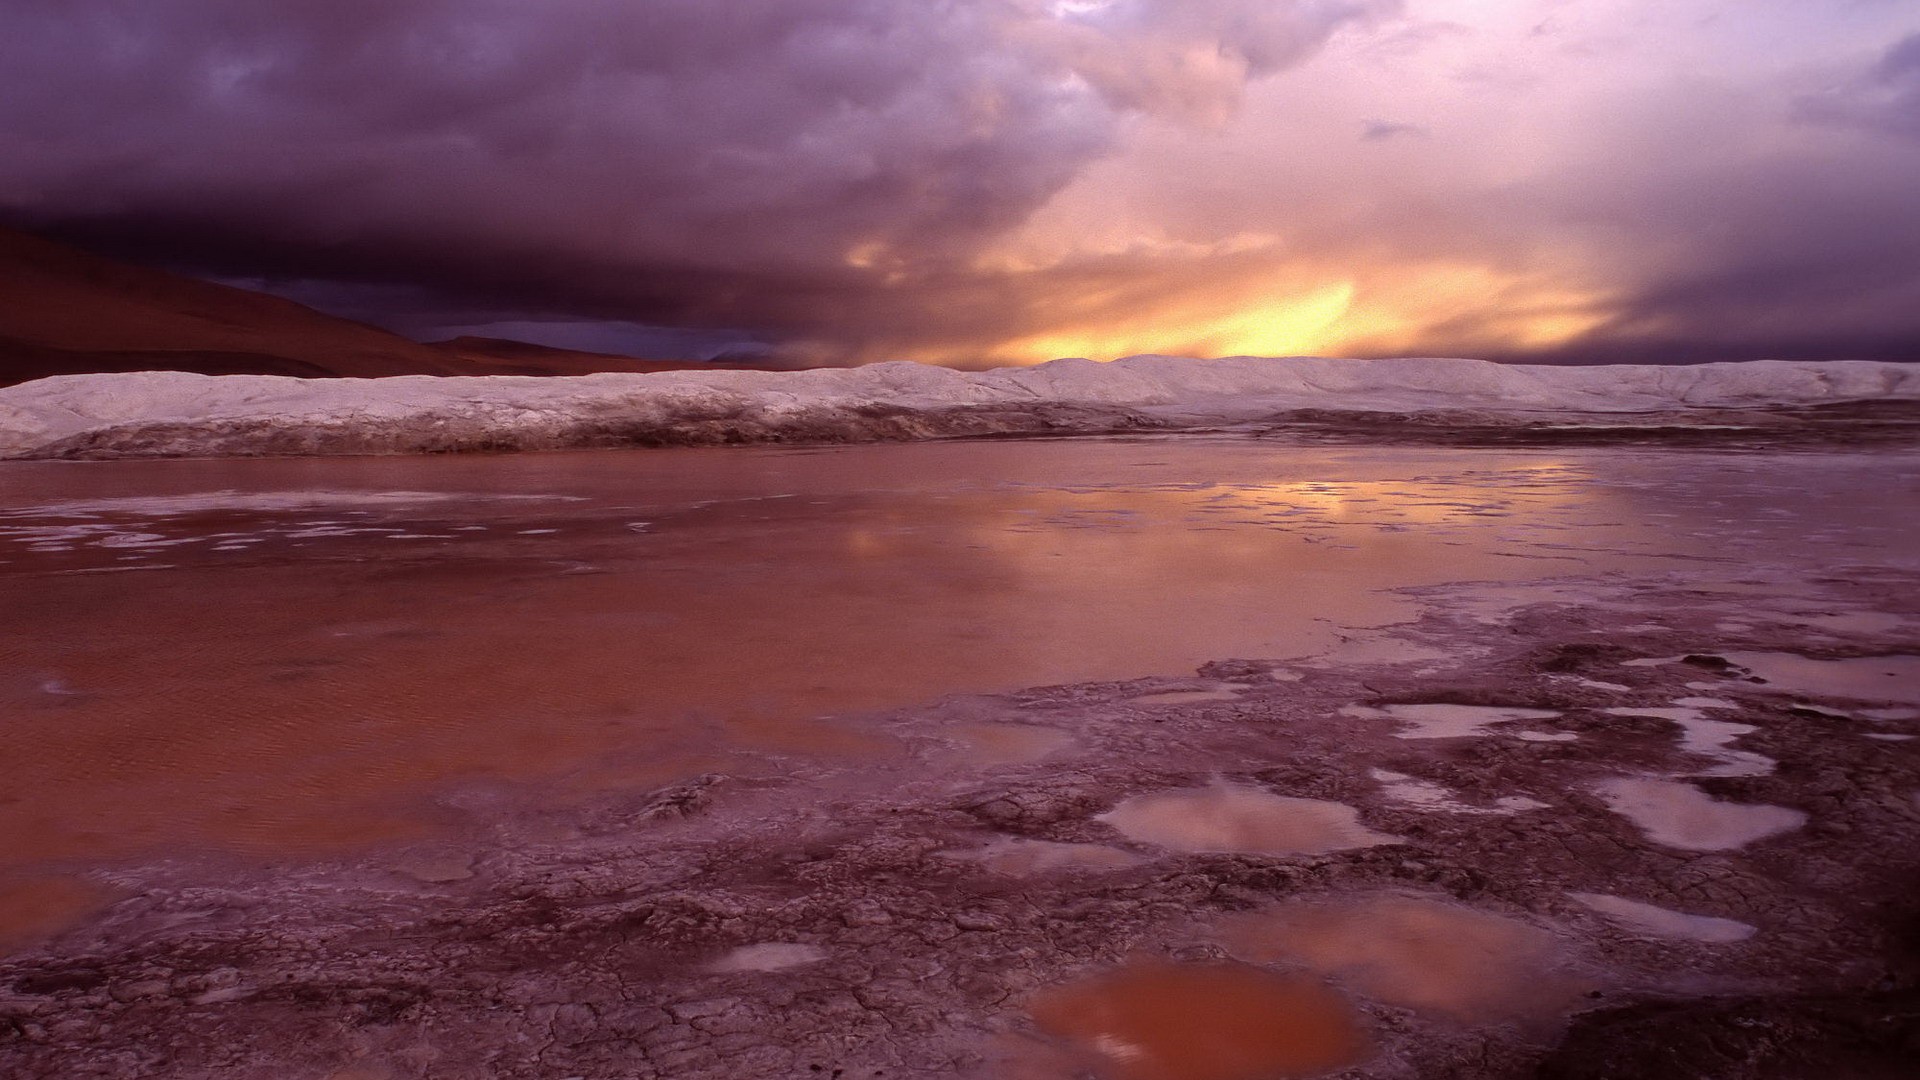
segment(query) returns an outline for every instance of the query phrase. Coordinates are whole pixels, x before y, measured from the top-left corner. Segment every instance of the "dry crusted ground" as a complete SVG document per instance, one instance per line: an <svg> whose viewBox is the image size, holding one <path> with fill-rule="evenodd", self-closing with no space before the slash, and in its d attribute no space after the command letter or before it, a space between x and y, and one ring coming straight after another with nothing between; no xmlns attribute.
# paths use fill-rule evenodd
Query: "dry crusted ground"
<svg viewBox="0 0 1920 1080"><path fill-rule="evenodd" d="M109 1077L472 1078L1028 1076L1043 1053L1025 1006L1035 991L1138 956L1205 963L1228 955L1214 930L1223 918L1305 899L1386 894L1434 899L1520 920L1554 936L1557 974L1586 988L1546 1027L1450 1019L1361 998L1374 1048L1348 1077L1897 1077L1920 1059L1920 743L1867 738L1920 729L1920 722L1862 719L1873 704L1785 695L1716 658L1722 651L1792 649L1818 658L1920 652L1920 639L1809 629L1808 611L1920 613L1917 582L1889 571L1838 567L1822 582L1593 580L1571 581L1500 613L1468 586L1428 591L1427 614L1386 643L1316 662L1220 661L1188 679L1046 688L880 717L919 752L896 761L835 769L797 764L781 779L716 776L590 807L512 814L469 843L270 874L179 864L117 877L134 894L91 926L0 965L0 1075L21 1080ZM1806 826L1732 851L1690 852L1655 844L1588 789L1611 775L1698 770L1667 720L1602 713L1705 693L1739 703L1731 718L1758 728L1735 745L1780 762L1771 774L1698 780L1715 798L1802 810ZM1341 801L1395 842L1320 855L1179 854L1129 842L1095 817L1131 795L1224 781L1288 796ZM1443 701L1556 710L1531 728L1577 739L1398 739L1394 723L1340 714L1345 705ZM1569 891L1609 893L1758 926L1750 940L1712 945L1631 934L1570 899ZM1004 836L1114 846L1139 858L1125 865L1008 876L956 855ZM1059 729L1075 740L1034 762L959 766L946 731L986 723ZM1427 809L1388 797L1376 768L1442 784L1472 809L1522 795L1546 805L1513 815ZM1148 692L1228 686L1240 694L1174 705L1138 702ZM785 957L786 970L713 971L726 955ZM1368 664L1381 648L1439 660ZM1646 667L1622 661L1688 654L1695 659ZM773 942L787 951L729 953Z"/></svg>

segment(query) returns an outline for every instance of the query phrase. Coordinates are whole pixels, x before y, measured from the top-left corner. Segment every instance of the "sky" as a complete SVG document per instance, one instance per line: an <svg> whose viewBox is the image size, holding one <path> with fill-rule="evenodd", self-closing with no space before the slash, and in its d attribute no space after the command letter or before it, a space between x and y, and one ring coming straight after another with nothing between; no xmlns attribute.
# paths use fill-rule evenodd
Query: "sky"
<svg viewBox="0 0 1920 1080"><path fill-rule="evenodd" d="M1920 4L1910 0L43 0L0 0L0 221L150 264L264 289L426 339L473 333L652 356L766 355L800 364L916 360L969 367L1151 352L1193 355L1450 355L1554 363L1793 359L1920 359Z"/></svg>

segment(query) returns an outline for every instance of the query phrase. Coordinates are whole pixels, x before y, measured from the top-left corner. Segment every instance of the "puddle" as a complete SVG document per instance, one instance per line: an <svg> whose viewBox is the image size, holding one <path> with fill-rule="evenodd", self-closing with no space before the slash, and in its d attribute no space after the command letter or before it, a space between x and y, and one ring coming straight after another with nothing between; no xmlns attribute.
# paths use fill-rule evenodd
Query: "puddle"
<svg viewBox="0 0 1920 1080"><path fill-rule="evenodd" d="M1709 719L1701 712L1704 707L1728 708L1736 706L1715 699L1689 698L1681 701L1710 702L1714 704L1698 707L1617 707L1604 710L1609 715L1663 719L1676 724L1682 728L1681 751L1720 762L1704 770L1676 775L1723 777L1768 775L1773 772L1777 764L1774 760L1756 753L1735 749L1730 744L1736 739L1760 729L1750 725Z"/></svg>
<svg viewBox="0 0 1920 1080"><path fill-rule="evenodd" d="M1785 652L1728 652L1725 657L1766 681L1755 689L1859 700L1920 704L1920 655L1895 655L1829 660L1821 660Z"/></svg>
<svg viewBox="0 0 1920 1080"><path fill-rule="evenodd" d="M943 853L948 857L974 861L991 871L1009 876L1024 877L1066 870L1102 871L1126 868L1144 861L1138 856L1106 845L1065 843L1008 837L997 840L979 849Z"/></svg>
<svg viewBox="0 0 1920 1080"><path fill-rule="evenodd" d="M810 965L824 960L828 954L824 949L810 945L794 943L761 943L737 947L707 966L707 972L718 974L744 972L773 972Z"/></svg>
<svg viewBox="0 0 1920 1080"><path fill-rule="evenodd" d="M958 756L968 763L983 765L1004 765L1023 764L1041 760L1074 744L1076 740L1069 733L1055 729L1024 725L982 723L957 725L943 732L962 743Z"/></svg>
<svg viewBox="0 0 1920 1080"><path fill-rule="evenodd" d="M1712 851L1736 849L1751 842L1800 828L1808 818L1802 811L1772 805L1735 803L1716 800L1693 785L1674 781L1642 778L1619 778L1597 784L1595 790L1613 811L1631 820L1654 842L1683 850Z"/></svg>
<svg viewBox="0 0 1920 1080"><path fill-rule="evenodd" d="M1085 1055L1093 1075L1110 1080L1268 1080L1315 1075L1354 1064L1368 1055L1370 1047L1359 1013L1349 1002L1317 980L1299 975L1282 975L1238 964L1198 965L1144 962L1041 993L1029 1008L1039 1029L1071 1044Z"/></svg>
<svg viewBox="0 0 1920 1080"><path fill-rule="evenodd" d="M1662 938L1710 943L1732 943L1745 940L1757 933L1757 928L1734 920L1683 913L1606 894L1571 892L1568 896L1626 929Z"/></svg>
<svg viewBox="0 0 1920 1080"><path fill-rule="evenodd" d="M1373 831L1360 824L1357 810L1336 802L1278 796L1261 790L1218 783L1208 788L1147 794L1130 798L1097 817L1134 841L1186 852L1244 852L1266 854L1316 853L1397 842L1398 838Z"/></svg>
<svg viewBox="0 0 1920 1080"><path fill-rule="evenodd" d="M1222 938L1235 955L1254 962L1300 964L1374 1000L1462 1023L1553 1020L1573 1004L1588 985L1558 970L1560 948L1551 933L1523 921L1442 902L1409 897L1389 896L1350 901L1290 904L1265 912L1234 917L1222 925Z"/></svg>
<svg viewBox="0 0 1920 1080"><path fill-rule="evenodd" d="M1570 734L1488 730L1492 724L1557 718L1560 714L1554 711L1516 708L1437 704L1395 704L1376 707L1353 705L1342 709L1341 714L1360 718L1393 720L1408 726L1394 733L1396 737L1404 739L1432 739L1478 737L1499 734L1510 734L1525 738L1532 735L1534 741L1565 741L1576 737Z"/></svg>

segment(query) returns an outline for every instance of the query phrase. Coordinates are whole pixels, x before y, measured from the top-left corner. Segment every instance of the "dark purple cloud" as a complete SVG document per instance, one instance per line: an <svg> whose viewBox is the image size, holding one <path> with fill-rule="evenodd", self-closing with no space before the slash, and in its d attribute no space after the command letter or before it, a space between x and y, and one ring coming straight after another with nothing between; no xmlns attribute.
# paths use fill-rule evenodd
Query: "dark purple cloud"
<svg viewBox="0 0 1920 1080"><path fill-rule="evenodd" d="M214 273L324 281L417 284L479 306L831 335L808 311L940 273L1022 220L1110 146L1126 112L1222 108L1244 80L1302 57L1337 26L1392 2L1129 1L1075 14L1032 0L541 0L14 0L0 16L0 203L9 218L118 251Z"/></svg>
<svg viewBox="0 0 1920 1080"><path fill-rule="evenodd" d="M1483 127L1474 151L1454 149L1465 128L1417 93L1375 100L1341 126L1336 145L1282 147L1273 179L1203 236L1170 227L1154 244L1089 246L1089 254L1022 271L984 256L1055 197L1128 149L1146 124L1223 131L1250 82L1279 88L1342 30L1380 26L1375 53L1405 64L1477 33L1462 5L1407 0L1424 18L1388 25L1399 0L11 0L0 7L0 217L122 255L271 287L317 305L424 336L489 327L700 354L765 341L824 358L964 354L970 342L1045 336L1061 309L1097 322L1099 296L1129 308L1230 272L1247 292L1266 264L1206 255L1243 232L1269 236L1273 266L1476 265L1522 276L1564 249L1589 284L1615 297L1605 322L1552 353L1567 360L1915 354L1920 343L1920 216L1910 179L1920 167L1920 34L1884 44L1816 87L1717 71L1593 135L1590 151L1489 188L1469 154L1534 155ZM1512 69L1550 82L1567 59L1644 46L1604 25L1577 42L1557 27L1614 9L1541 2L1557 29L1533 36ZM1433 325L1432 348L1476 346L1502 313L1481 309ZM1713 96L1724 83L1769 119L1725 138ZM1364 206L1346 174L1401 164L1434 180L1387 184ZM1546 95L1521 79L1502 92L1521 113ZM1199 156L1152 166L1186 178L1219 167Z"/></svg>
<svg viewBox="0 0 1920 1080"><path fill-rule="evenodd" d="M1920 140L1920 31L1895 43L1872 67L1830 89L1802 97L1797 104L1800 117L1810 122L1856 127Z"/></svg>

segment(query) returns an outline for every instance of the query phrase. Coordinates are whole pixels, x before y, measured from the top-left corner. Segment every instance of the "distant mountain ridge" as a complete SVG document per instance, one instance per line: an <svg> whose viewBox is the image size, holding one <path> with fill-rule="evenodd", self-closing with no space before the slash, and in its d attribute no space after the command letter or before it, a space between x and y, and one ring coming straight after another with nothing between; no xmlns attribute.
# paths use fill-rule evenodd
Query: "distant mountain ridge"
<svg viewBox="0 0 1920 1080"><path fill-rule="evenodd" d="M647 373L682 370L765 370L767 366L751 363L640 359L612 354L564 349L515 340L473 336L464 336L430 343L428 347L442 352L466 366L465 374L563 376L609 372Z"/></svg>
<svg viewBox="0 0 1920 1080"><path fill-rule="evenodd" d="M312 378L420 375L574 375L608 371L646 372L711 366L691 361L650 361L483 338L461 338L428 346L385 330L329 315L280 297L120 262L16 230L0 228L0 387L56 375L162 370L214 375L257 374Z"/></svg>

